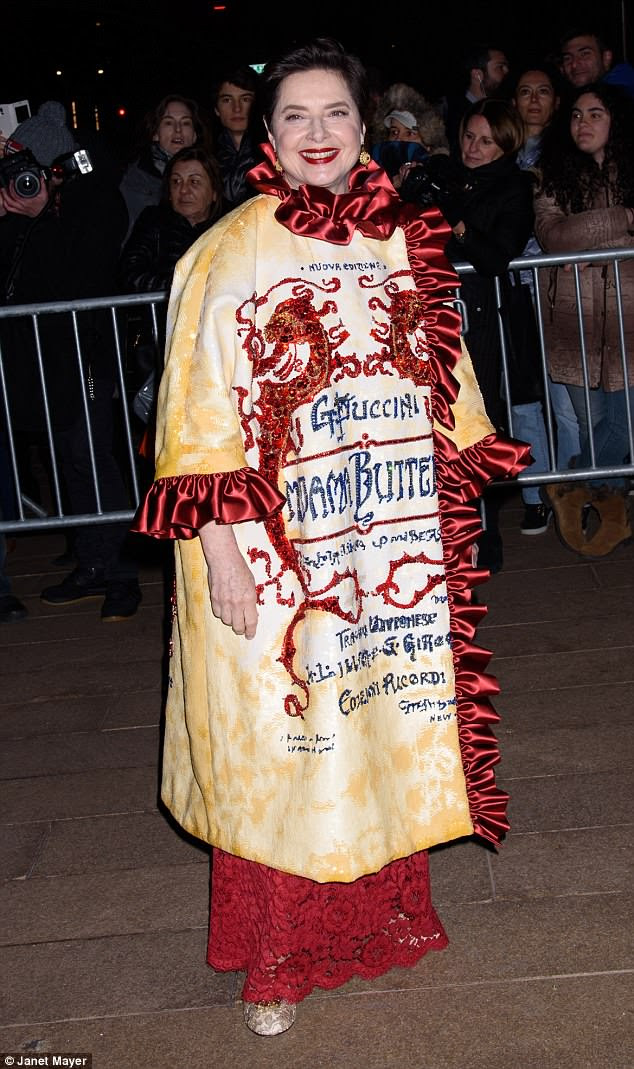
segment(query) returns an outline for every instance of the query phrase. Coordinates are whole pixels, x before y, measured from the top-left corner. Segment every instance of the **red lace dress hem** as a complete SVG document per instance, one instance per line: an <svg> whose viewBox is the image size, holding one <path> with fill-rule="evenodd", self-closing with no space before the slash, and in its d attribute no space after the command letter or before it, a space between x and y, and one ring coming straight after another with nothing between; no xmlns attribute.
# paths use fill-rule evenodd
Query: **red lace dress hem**
<svg viewBox="0 0 634 1069"><path fill-rule="evenodd" d="M211 914L207 963L217 970L247 972L242 995L246 1002L284 1000L295 1004L308 996L315 987L331 990L356 977L372 980L395 967L413 967L428 951L445 949L449 941L431 902L428 860L425 850L390 863L375 874L364 876L351 883L319 883L214 849L211 897Z"/></svg>

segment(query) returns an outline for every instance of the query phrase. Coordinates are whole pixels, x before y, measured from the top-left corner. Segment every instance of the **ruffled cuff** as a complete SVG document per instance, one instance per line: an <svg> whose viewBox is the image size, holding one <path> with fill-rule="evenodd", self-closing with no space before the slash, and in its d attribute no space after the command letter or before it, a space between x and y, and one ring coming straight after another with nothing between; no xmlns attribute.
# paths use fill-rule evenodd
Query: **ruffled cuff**
<svg viewBox="0 0 634 1069"><path fill-rule="evenodd" d="M460 492L462 501L470 501L479 496L487 485L494 479L513 478L531 463L530 445L518 440L505 437L492 433L476 443L459 451L442 432L437 431L434 435L435 455L438 468L443 468L442 477L443 485L450 485Z"/></svg>
<svg viewBox="0 0 634 1069"><path fill-rule="evenodd" d="M155 481L138 509L131 530L158 538L190 539L196 537L199 529L212 520L222 524L232 524L252 520L263 520L277 512L285 503L284 496L254 469L247 467L236 471L206 475L185 475L160 478Z"/></svg>
<svg viewBox="0 0 634 1069"><path fill-rule="evenodd" d="M485 606L471 604L471 588L485 578L487 573L472 566L472 546L481 528L477 512L468 502L479 495L490 479L514 475L525 466L529 453L528 445L491 435L460 453L445 435L435 431L434 438L441 529L447 582L456 688L458 732L470 814L475 833L494 844L498 844L509 827L506 817L508 795L495 785L494 767L500 759L497 741L490 726L500 720L489 699L500 690L496 680L485 671L492 653L473 643L476 627L486 613Z"/></svg>

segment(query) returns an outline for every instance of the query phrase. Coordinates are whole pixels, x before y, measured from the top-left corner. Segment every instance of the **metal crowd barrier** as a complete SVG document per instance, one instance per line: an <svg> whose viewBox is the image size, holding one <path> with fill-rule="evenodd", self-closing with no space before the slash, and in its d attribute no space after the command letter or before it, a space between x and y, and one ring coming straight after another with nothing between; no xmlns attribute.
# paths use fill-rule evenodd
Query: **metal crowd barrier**
<svg viewBox="0 0 634 1069"><path fill-rule="evenodd" d="M508 271L521 270L524 275L530 271L539 339L540 358L543 392L542 405L551 466L545 471L532 473L530 467L522 472L515 481L529 486L562 481L634 476L633 412L627 387L629 362L625 339L623 298L620 269L621 261L634 259L634 248L585 251L555 255L542 254L514 259L508 266ZM557 470L553 412L548 387L549 380L544 325L544 313L539 285L539 269L569 266L573 274L576 299L577 333L582 373L586 416L589 436L590 466ZM625 387L625 401L629 455L629 463L601 467L596 461L595 436L593 431L586 340L584 331L581 281L580 277L584 264L612 265L614 272L620 360ZM500 279L494 280L498 311L498 325L502 363L502 392L506 407L508 433L513 437L513 415L509 384L507 347L502 318L499 312L503 300ZM477 273L470 263L454 265L459 275Z"/></svg>
<svg viewBox="0 0 634 1069"><path fill-rule="evenodd" d="M157 306L165 304L167 295L163 292L0 307L0 479L13 479L18 519L5 519L0 512L0 531L10 532L89 525L97 523L130 522L139 503L138 457L137 452L143 426L136 427L130 413L129 370L125 365L126 341L132 311L137 310L143 315L154 344L158 344ZM55 432L41 334L42 317L68 315L71 322L81 408L84 417L95 504L94 511L83 514L70 513L64 505L62 480L55 442ZM94 439L89 403L91 383L86 372L80 332L79 314L102 309L109 313L112 348L115 358L115 382L113 388L113 432L121 431L123 454L118 458L132 507L106 511L102 506ZM42 403L44 428L40 443L46 451L46 465L51 499L45 505L35 501L25 492L18 464L18 437L12 419L7 366L9 360L18 358L14 345L5 333L4 324L13 319L30 320L32 331L40 394L32 403Z"/></svg>
<svg viewBox="0 0 634 1069"><path fill-rule="evenodd" d="M166 301L166 293L157 293L98 298L96 299L0 307L0 479L13 481L16 492L18 517L14 519L0 518L0 531L10 532L69 527L91 524L131 521L139 501L138 446L143 428L130 413L130 378L126 340L131 315L146 316L155 345L158 337L157 308ZM614 265L620 354L625 384L628 380L628 354L626 350L621 281L619 263L634 258L634 249L615 249L518 258L511 262L508 269L531 273L539 339L543 395L542 402L550 462L548 470L531 474L530 468L519 474L517 484L535 485L565 480L634 475L633 413L625 390L630 462L606 468L597 466L593 434L590 438L591 465L587 468L557 470L555 428L548 387L549 382L542 304L538 282L540 269L569 265L573 274L576 294L578 335L588 427L592 427L590 392L580 279L581 265L595 262ZM95 511L79 515L69 513L63 502L63 483L57 454L40 326L42 316L67 315L71 321L82 410L86 421L88 446L95 501ZM116 358L116 382L113 401L119 418L119 429L123 455L119 457L130 498L130 508L107 512L102 506L89 405L90 384L85 373L78 317L80 313L99 309L109 310L113 352ZM15 430L13 426L6 362L16 356L5 343L4 323L17 318L31 322L44 417L43 445L47 452L50 500L43 504L32 499L25 489L20 474ZM513 410L508 382L508 355L501 313L502 295L499 279L494 279L503 370L502 393L506 404L509 434L513 434ZM455 266L459 275L473 273L475 269L467 263ZM468 326L463 302L455 302L462 307L465 330Z"/></svg>

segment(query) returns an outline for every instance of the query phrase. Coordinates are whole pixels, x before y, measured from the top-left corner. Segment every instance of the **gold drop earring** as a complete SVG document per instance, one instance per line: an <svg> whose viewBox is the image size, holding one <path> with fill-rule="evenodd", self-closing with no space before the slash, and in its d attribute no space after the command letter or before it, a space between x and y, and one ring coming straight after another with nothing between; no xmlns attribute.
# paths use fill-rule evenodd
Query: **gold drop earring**
<svg viewBox="0 0 634 1069"><path fill-rule="evenodd" d="M368 165L371 159L370 155L362 142L359 157L359 163L364 166Z"/></svg>

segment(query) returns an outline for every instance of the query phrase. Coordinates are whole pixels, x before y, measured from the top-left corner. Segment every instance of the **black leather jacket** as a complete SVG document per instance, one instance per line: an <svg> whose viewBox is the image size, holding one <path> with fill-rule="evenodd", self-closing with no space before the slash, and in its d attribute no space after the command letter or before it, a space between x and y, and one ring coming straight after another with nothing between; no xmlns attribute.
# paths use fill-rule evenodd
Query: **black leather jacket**
<svg viewBox="0 0 634 1069"><path fill-rule="evenodd" d="M125 292L148 292L164 290L170 287L176 263L198 237L212 225L210 219L194 226L167 204L145 208L139 217L122 252L119 271L122 287Z"/></svg>
<svg viewBox="0 0 634 1069"><path fill-rule="evenodd" d="M236 148L229 132L224 128L218 136L215 146L215 154L222 176L224 197L228 210L233 209L257 193L246 180L246 175L261 159L261 154L248 134L244 133L239 149Z"/></svg>

